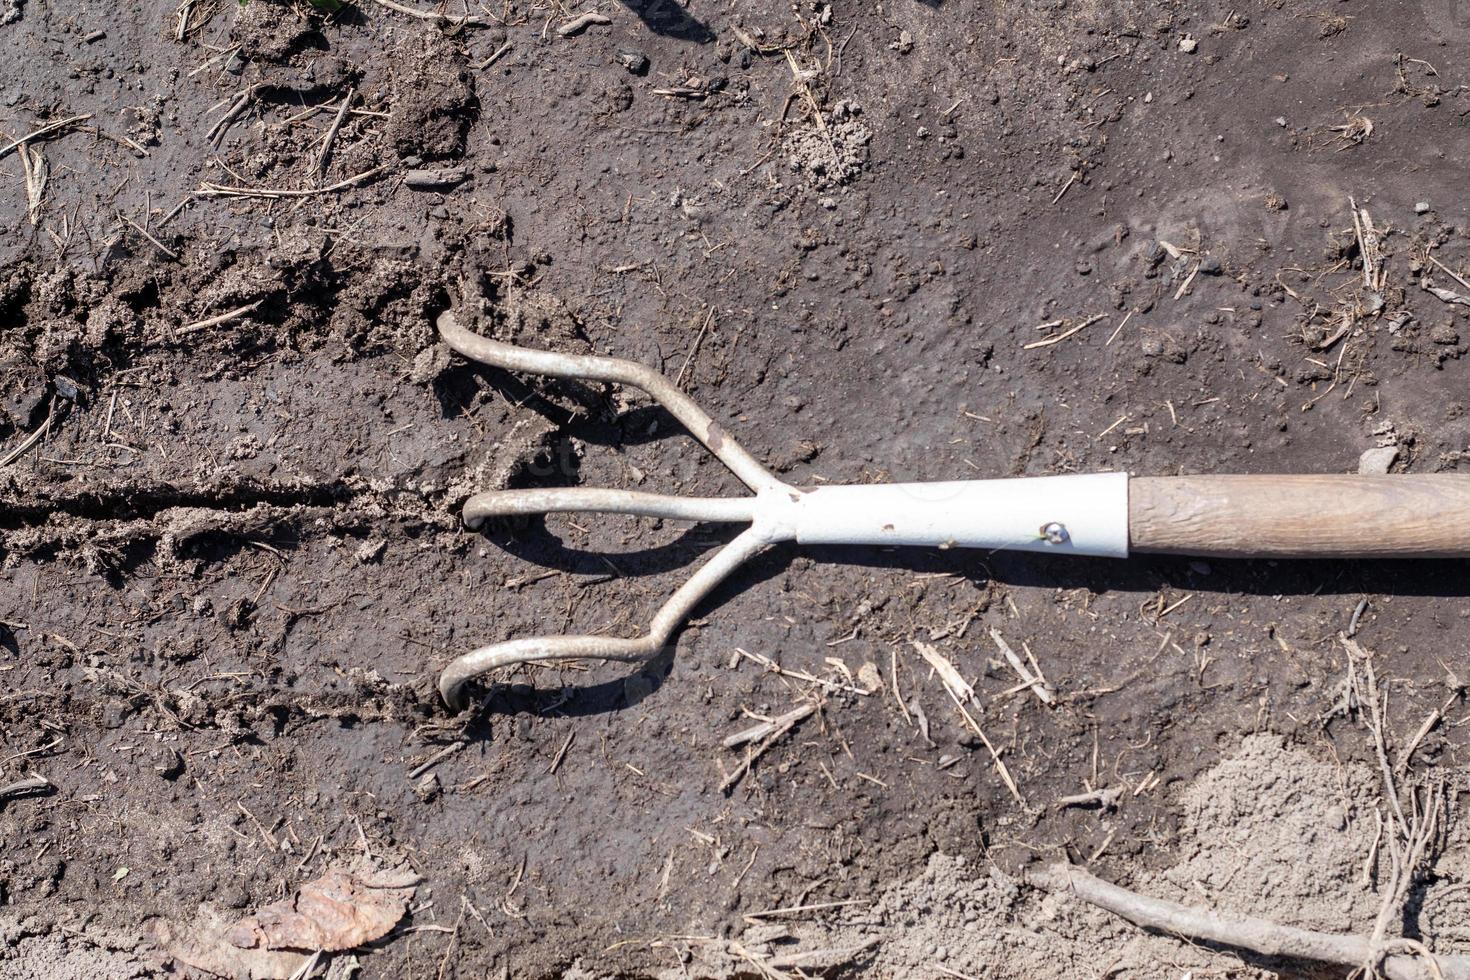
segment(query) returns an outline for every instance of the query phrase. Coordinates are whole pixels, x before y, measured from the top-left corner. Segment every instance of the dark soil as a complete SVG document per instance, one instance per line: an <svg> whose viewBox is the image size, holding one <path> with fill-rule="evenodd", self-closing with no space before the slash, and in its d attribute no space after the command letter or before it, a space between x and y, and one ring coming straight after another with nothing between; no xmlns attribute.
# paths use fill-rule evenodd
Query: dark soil
<svg viewBox="0 0 1470 980"><path fill-rule="evenodd" d="M731 495L740 484L639 394L505 375L435 347L433 316L454 303L484 311L483 328L534 346L614 354L659 366L791 483L934 479L1126 469L1137 474L1354 471L1364 449L1397 446L1396 472L1470 467L1466 311L1427 292L1469 271L1470 20L1456 0L1216 4L1052 2L680 6L672 0L603 5L612 25L557 35L576 8L508 2L474 8L485 27L417 20L367 0L331 14L299 2L204 0L173 8L0 1L0 148L53 120L89 116L0 159L0 460L43 427L44 436L0 469L0 784L39 772L55 791L0 801L0 908L32 933L146 935L150 919L187 922L202 901L241 916L363 850L404 855L424 876L409 920L362 959L363 976L558 976L576 961L592 973L643 976L676 964L664 937L733 935L756 909L863 898L919 872L935 851L1010 868L1064 852L1115 879L1168 860L1179 813L1172 793L1252 732L1275 731L1317 751L1366 758L1362 730L1332 719L1350 618L1392 689L1400 745L1445 698L1446 670L1468 679L1466 563L1084 561L963 552L776 548L733 577L657 665L526 669L487 687L475 711L451 716L434 691L438 670L472 646L516 636L605 630L631 634L729 531L591 516L464 531L457 509L477 489L557 483ZM756 714L784 713L810 685L758 669L737 647L822 677L875 665L886 687L868 697L839 692L726 795L717 788L741 756L719 744ZM910 641L933 642L980 690L985 728L1026 799L1018 806ZM1387 234L1380 299L1365 301L1350 198ZM1029 647L1060 698L1051 710L1021 690L988 635ZM1466 762L1465 710L1455 703L1415 758L1447 769ZM1088 783L1136 787L1111 814L1051 806ZM209 187L332 190L288 198L200 196ZM404 173L459 168L459 183L416 191ZM353 102L319 177L320 144L348 92ZM1048 334L1108 314L1055 345L1023 349ZM182 967L144 941L139 952L161 972ZM407 775L448 744L463 743L421 778Z"/></svg>

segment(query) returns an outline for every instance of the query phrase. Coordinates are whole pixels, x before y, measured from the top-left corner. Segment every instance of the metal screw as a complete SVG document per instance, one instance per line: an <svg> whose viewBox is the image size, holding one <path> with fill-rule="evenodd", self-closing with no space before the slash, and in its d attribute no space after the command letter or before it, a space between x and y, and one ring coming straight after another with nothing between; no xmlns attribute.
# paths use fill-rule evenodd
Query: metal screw
<svg viewBox="0 0 1470 980"><path fill-rule="evenodd" d="M1064 544L1069 538L1069 534L1064 524L1057 522L1049 522L1041 527L1040 534L1049 544Z"/></svg>

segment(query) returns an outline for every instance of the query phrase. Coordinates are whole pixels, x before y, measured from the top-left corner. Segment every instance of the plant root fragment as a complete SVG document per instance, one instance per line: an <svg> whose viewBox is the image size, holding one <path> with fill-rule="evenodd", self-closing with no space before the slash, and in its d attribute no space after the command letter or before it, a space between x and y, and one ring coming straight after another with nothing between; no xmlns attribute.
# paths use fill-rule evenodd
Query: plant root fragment
<svg viewBox="0 0 1470 980"><path fill-rule="evenodd" d="M1366 937L1325 933L1277 924L1268 920L1191 907L1172 901L1148 897L1105 881L1076 866L1059 862L1030 875L1032 882L1052 892L1069 892L1086 902L1113 913L1141 927L1165 933L1237 947L1268 956L1317 961L1356 968L1379 957L1384 951ZM1407 940L1388 941L1378 969L1392 980L1470 980L1470 956L1432 954L1419 943L1412 944L1412 954Z"/></svg>

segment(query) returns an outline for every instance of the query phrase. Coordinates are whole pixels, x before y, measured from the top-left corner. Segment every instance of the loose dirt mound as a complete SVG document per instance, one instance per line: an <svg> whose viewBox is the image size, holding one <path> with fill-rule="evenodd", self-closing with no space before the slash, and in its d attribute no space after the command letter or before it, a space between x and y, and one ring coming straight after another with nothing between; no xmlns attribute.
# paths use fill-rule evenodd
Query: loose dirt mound
<svg viewBox="0 0 1470 980"><path fill-rule="evenodd" d="M1255 956L1150 934L1067 894L1038 890L991 864L935 852L919 877L886 888L873 900L828 915L833 925L753 923L738 939L743 949L762 960L844 950L860 962L848 965L850 973L891 977L985 976L1015 977L1103 975L1176 980L1185 973L1275 978L1284 967ZM1178 794L1183 816L1174 844L1179 863L1129 883L1138 892L1195 906L1266 918L1285 925L1330 932L1370 932L1380 904L1375 842L1378 775L1369 765L1329 763L1275 735L1255 735ZM1432 889L1425 893L1420 917L1424 941L1438 953L1466 952L1464 929L1450 924L1462 906ZM723 978L748 972L750 965L723 949L712 961L662 974L664 980L682 976ZM1463 856L1452 846L1431 869L1431 877L1464 882ZM1432 932L1426 924L1432 915L1448 927ZM1289 975L1301 964L1284 964ZM1465 838L1462 824L1453 836Z"/></svg>
<svg viewBox="0 0 1470 980"><path fill-rule="evenodd" d="M136 953L137 941L124 941L120 946L108 940L79 935L68 935L45 924L11 920L9 916L0 913L0 978L11 980L138 980L158 975L149 955Z"/></svg>

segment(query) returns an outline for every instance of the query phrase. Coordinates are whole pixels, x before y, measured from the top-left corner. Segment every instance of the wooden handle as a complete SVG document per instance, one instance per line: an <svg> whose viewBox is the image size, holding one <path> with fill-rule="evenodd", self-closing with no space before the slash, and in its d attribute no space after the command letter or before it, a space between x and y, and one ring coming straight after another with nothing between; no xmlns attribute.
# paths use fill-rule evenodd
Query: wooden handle
<svg viewBox="0 0 1470 980"><path fill-rule="evenodd" d="M1370 476L1350 475L1235 475L1135 478L1129 484L1130 547L1132 551L1226 557L1470 557L1470 476L1455 474Z"/></svg>

